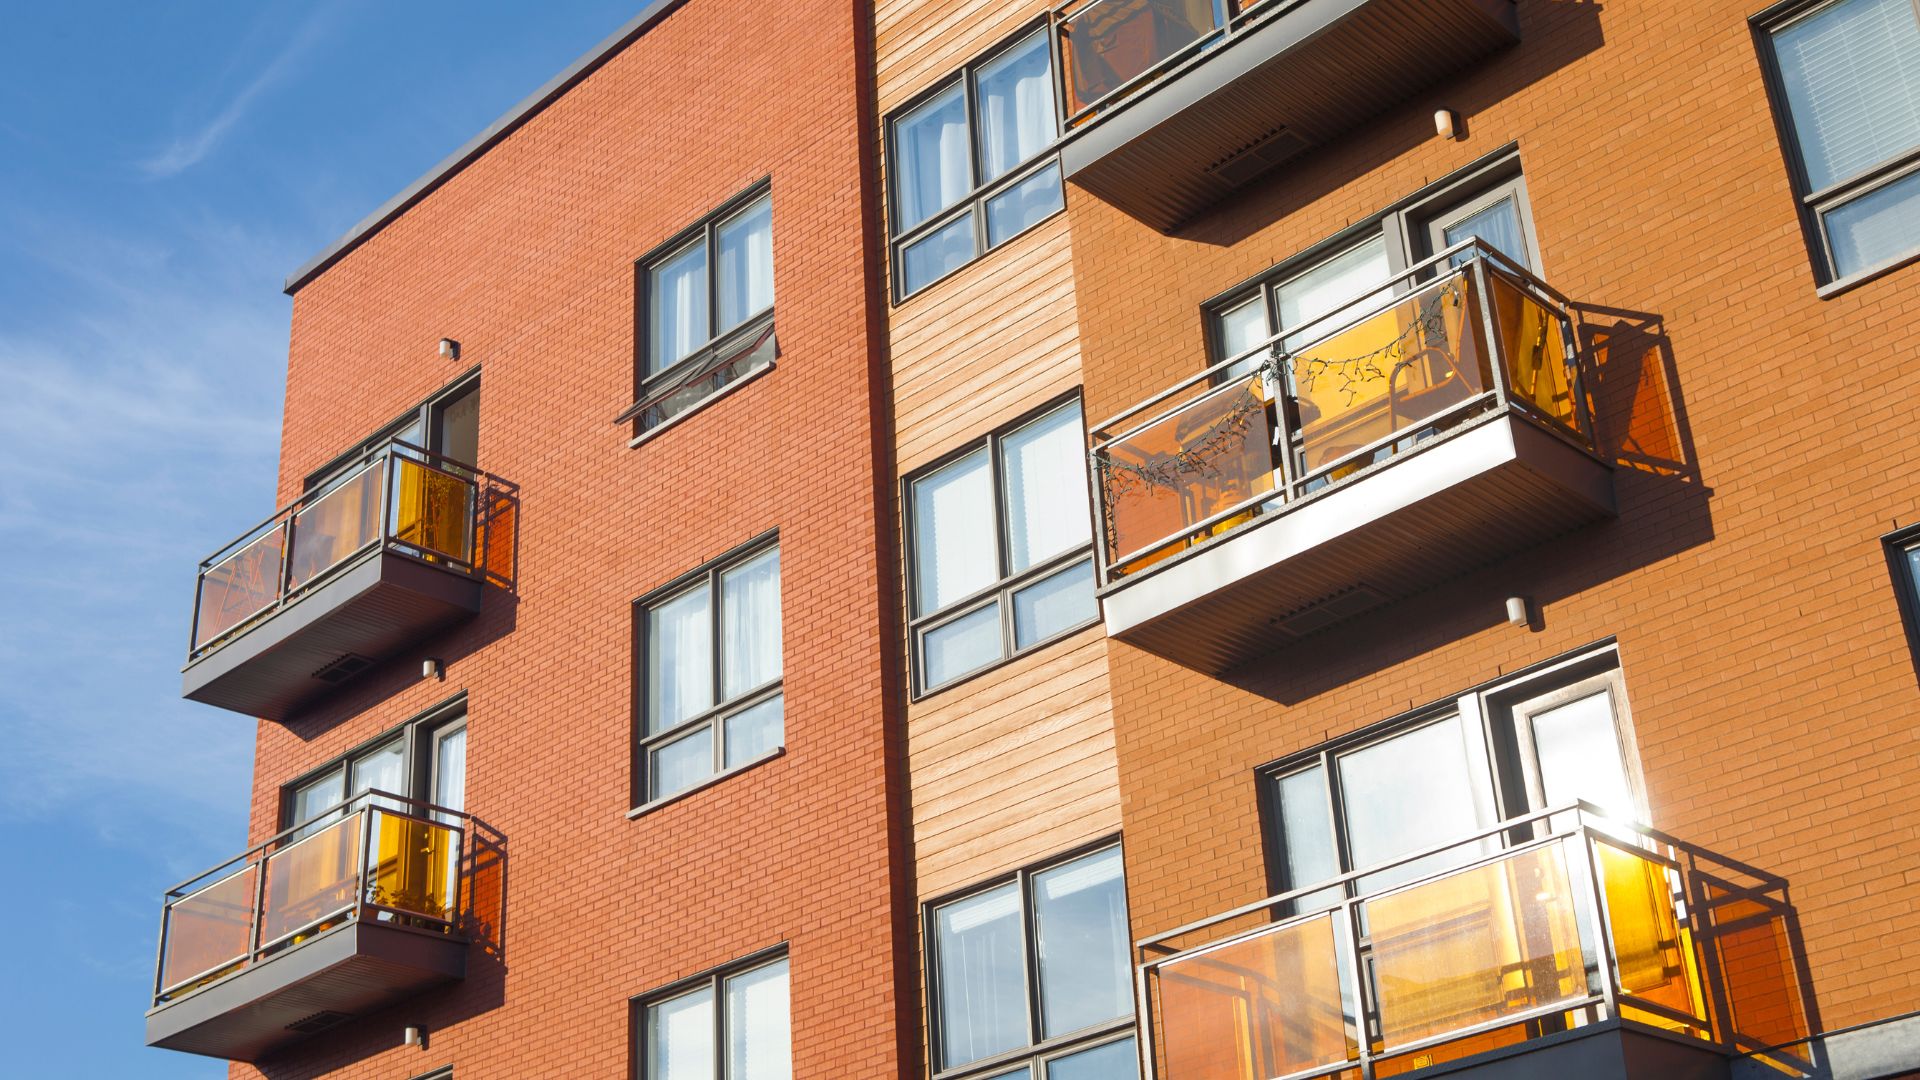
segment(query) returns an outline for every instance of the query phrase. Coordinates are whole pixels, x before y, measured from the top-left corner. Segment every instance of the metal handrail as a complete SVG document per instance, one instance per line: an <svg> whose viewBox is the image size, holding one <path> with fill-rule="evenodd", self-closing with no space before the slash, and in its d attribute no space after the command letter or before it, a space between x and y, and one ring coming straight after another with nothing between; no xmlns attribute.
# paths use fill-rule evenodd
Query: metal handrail
<svg viewBox="0 0 1920 1080"><path fill-rule="evenodd" d="M1089 454L1100 489L1102 581L1114 581L1114 567L1189 538L1260 506L1299 502L1318 493L1305 488L1337 471L1372 461L1380 448L1401 442L1420 429L1509 405L1533 418L1534 407L1507 386L1505 346L1494 331L1495 302L1489 286L1494 276L1550 314L1560 327L1569 364L1573 411L1571 429L1561 433L1591 450L1594 438L1585 398L1587 380L1584 361L1572 336L1571 301L1505 254L1475 237L1470 237L1396 273L1352 303L1271 334L1256 345L1186 377L1091 428ZM1463 312L1478 333L1484 333L1489 384L1472 397L1407 420L1404 426L1304 472L1292 460L1296 430L1281 407L1274 439L1274 483L1271 490L1259 492L1151 541L1139 543L1124 552L1114 551L1114 524L1106 497L1111 449L1221 395L1249 391L1258 371L1227 380L1219 378L1234 366L1269 357L1283 364L1314 350L1376 317L1462 281L1475 286L1474 310ZM1542 416L1542 425L1552 432L1567 427L1560 419ZM1289 394L1283 385L1269 391L1276 404ZM1198 387L1205 387L1198 394L1170 401Z"/></svg>
<svg viewBox="0 0 1920 1080"><path fill-rule="evenodd" d="M183 987L197 993L198 984L226 971L240 971L281 948L287 941L336 919L356 922L365 911L383 912L439 924L452 931L468 913L467 866L476 853L474 819L469 813L378 789L370 789L274 834L239 854L177 884L164 893L153 990L155 1007L174 998ZM361 818L356 846L352 899L327 912L303 920L300 925L263 941L267 868L273 860L327 834L325 829L300 836L303 831L320 825L330 829L356 817ZM447 918L375 902L369 896L375 821L382 817L446 830L453 835L453 878ZM165 969L173 911L183 902L249 871L253 873L246 949L202 971L167 982Z"/></svg>
<svg viewBox="0 0 1920 1080"><path fill-rule="evenodd" d="M466 559L456 559L436 550L433 554L459 573L479 574L479 560L475 557L483 502L479 494L494 478L472 466L395 437L373 445L340 470L341 481L304 493L199 562L196 572L194 600L189 628L189 661L195 660L244 632L261 617L330 578L341 567L352 562L368 551L393 545L414 548L393 535L393 498L398 476L390 463L398 459L466 484L473 493ZM298 542L296 517L379 464L388 464L379 495L379 526L371 540L343 555L296 586L290 579L292 555ZM282 529L279 574L272 598L205 640L200 640L200 618L207 575L277 529Z"/></svg>
<svg viewBox="0 0 1920 1080"><path fill-rule="evenodd" d="M1694 1030L1705 1041L1730 1049L1734 1035L1724 1030L1725 992L1703 911L1715 906L1698 887L1701 859L1759 881L1754 891L1785 890L1785 880L1691 844L1639 822L1614 817L1584 799L1530 812L1436 845L1280 893L1136 941L1136 992L1141 1005L1141 1058L1149 1078L1160 1076L1155 1037L1153 981L1164 967L1318 920L1329 919L1342 976L1342 1004L1353 1006L1350 1050L1343 1061L1287 1074L1286 1080L1305 1080L1359 1066L1369 1074L1375 1060L1410 1054L1485 1032L1572 1011L1602 1009L1605 1016L1620 1017L1622 1004ZM1379 1007L1362 975L1371 946L1358 916L1359 906L1538 850L1578 846L1583 877L1572 879L1574 914L1590 916L1580 924L1578 946L1598 987L1491 1020L1392 1045L1373 1035ZM1596 851L1601 843L1662 867L1668 875L1676 929L1694 939L1684 977L1700 992L1700 1013L1685 1012L1632 994L1623 987L1608 897ZM1284 917L1184 949L1169 947L1175 939L1264 913L1274 913L1290 902L1335 888L1342 894L1338 903ZM1364 894L1351 889L1356 882L1491 840L1499 841L1498 849Z"/></svg>

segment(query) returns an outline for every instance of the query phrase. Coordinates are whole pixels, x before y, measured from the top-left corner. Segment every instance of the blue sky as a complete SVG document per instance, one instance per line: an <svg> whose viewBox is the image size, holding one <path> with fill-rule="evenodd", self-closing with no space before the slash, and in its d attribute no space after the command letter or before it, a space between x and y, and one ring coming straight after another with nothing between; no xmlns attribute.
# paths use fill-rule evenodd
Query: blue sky
<svg viewBox="0 0 1920 1080"><path fill-rule="evenodd" d="M644 0L193 2L0 2L0 357L0 1037L7 1075L152 1079L225 1076L223 1064L141 1046L162 890L243 848L254 723L177 697L196 561L272 510L290 301L279 292L285 275L631 16Z"/></svg>

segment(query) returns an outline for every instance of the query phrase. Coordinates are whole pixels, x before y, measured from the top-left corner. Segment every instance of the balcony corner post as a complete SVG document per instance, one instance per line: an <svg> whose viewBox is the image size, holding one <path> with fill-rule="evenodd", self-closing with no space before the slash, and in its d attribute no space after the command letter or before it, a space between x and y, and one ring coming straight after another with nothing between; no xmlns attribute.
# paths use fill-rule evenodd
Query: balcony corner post
<svg viewBox="0 0 1920 1080"><path fill-rule="evenodd" d="M1507 375L1507 360L1504 343L1500 337L1495 316L1495 307L1490 278L1486 268L1486 253L1477 249L1472 262L1472 275L1479 303L1481 320L1485 332L1492 381L1498 407L1508 407L1512 404Z"/></svg>
<svg viewBox="0 0 1920 1080"><path fill-rule="evenodd" d="M1592 908L1595 959L1601 981L1603 1004L1608 1019L1620 1019L1620 1012L1610 931L1610 914L1606 905L1602 871L1594 840L1585 821L1584 811L1577 808L1574 812L1579 826L1562 841L1568 845L1579 844L1581 849L1579 864L1585 869Z"/></svg>
<svg viewBox="0 0 1920 1080"><path fill-rule="evenodd" d="M1148 962L1143 961L1136 965L1136 1019L1137 1037L1136 1043L1140 1058L1140 1080L1158 1080L1157 1059L1153 1033L1153 1012L1150 994Z"/></svg>

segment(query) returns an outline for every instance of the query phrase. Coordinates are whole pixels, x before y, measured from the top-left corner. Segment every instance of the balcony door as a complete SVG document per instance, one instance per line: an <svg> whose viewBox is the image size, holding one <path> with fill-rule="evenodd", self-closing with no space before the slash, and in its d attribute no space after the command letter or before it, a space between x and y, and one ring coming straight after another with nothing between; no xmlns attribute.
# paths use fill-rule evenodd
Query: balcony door
<svg viewBox="0 0 1920 1080"><path fill-rule="evenodd" d="M1535 244L1527 210L1524 178L1516 176L1467 198L1438 208L1426 214L1424 222L1425 241L1429 252L1435 254L1474 237L1494 248L1524 269L1538 273ZM1451 260L1452 265L1459 265L1472 256L1464 253Z"/></svg>

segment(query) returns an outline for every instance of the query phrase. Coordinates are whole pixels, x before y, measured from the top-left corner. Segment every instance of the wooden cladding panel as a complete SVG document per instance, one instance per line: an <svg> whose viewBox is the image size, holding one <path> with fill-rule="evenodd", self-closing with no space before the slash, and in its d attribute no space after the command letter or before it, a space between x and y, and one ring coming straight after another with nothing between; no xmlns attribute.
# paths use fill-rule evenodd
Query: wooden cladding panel
<svg viewBox="0 0 1920 1080"><path fill-rule="evenodd" d="M1001 0L883 0L874 6L877 103L883 115L1025 26L1036 23L1050 5L1032 0L1011 3Z"/></svg>
<svg viewBox="0 0 1920 1080"><path fill-rule="evenodd" d="M908 743L919 895L924 899L962 888L1120 829L1120 815L1107 678L1105 637L1097 627L909 708Z"/></svg>

